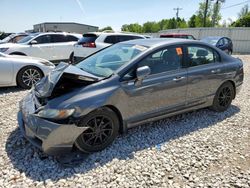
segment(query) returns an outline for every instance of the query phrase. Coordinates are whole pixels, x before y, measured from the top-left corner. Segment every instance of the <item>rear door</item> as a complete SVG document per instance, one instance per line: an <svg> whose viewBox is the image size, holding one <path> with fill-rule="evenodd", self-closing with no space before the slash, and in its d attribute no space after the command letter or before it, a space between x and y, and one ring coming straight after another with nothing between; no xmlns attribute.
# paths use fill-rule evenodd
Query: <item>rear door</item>
<svg viewBox="0 0 250 188"><path fill-rule="evenodd" d="M220 57L218 53L213 49L206 46L200 45L186 45L186 61L188 68L188 76L187 99L187 103L190 105L198 105L206 102L209 97L212 98L221 84L224 78L223 74L224 70L224 64L220 61Z"/></svg>
<svg viewBox="0 0 250 188"><path fill-rule="evenodd" d="M69 59L70 55L73 51L73 47L74 43L78 40L75 36L73 39L73 35L70 39L69 36L69 35L58 34L54 34L53 36L52 34L53 53L53 59L58 60L63 60L65 61Z"/></svg>
<svg viewBox="0 0 250 188"><path fill-rule="evenodd" d="M126 116L128 117L128 121L132 123L138 121L148 118L154 117L158 115L161 115L181 109L185 107L187 86L187 69L182 66L183 55L181 46L173 46L162 49L151 54L141 61L138 64L135 69L132 69L124 78L128 77L134 74L135 70L140 67L147 66L151 69L151 73L148 77L144 79L141 85L136 85L135 82L136 77L130 80L126 80L122 81L121 85L127 96L126 105L130 110Z"/></svg>

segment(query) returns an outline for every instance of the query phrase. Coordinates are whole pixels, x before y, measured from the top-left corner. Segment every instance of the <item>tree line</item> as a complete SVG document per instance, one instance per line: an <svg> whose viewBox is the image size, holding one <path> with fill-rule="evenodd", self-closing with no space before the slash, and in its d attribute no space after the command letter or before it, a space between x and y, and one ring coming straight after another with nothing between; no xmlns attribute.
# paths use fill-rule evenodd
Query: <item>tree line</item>
<svg viewBox="0 0 250 188"><path fill-rule="evenodd" d="M196 12L196 13L191 16L189 20L185 20L184 18L177 18L163 19L157 22L155 21L149 21L145 23L141 24L136 23L128 24L123 24L121 30L123 31L139 33L155 33L161 30L181 28L190 28L203 27L204 18L204 14L206 6L206 4L204 3L199 3L199 8ZM221 8L221 4L220 3L216 4L212 4L209 0L207 11L206 22L206 27L250 27L250 13L248 5L245 5L241 10L238 15L238 19L235 22L231 21L228 24L225 20L221 25L220 22L222 18L222 17L220 13ZM102 29L99 30L101 31L108 30L112 30L112 27L109 26Z"/></svg>

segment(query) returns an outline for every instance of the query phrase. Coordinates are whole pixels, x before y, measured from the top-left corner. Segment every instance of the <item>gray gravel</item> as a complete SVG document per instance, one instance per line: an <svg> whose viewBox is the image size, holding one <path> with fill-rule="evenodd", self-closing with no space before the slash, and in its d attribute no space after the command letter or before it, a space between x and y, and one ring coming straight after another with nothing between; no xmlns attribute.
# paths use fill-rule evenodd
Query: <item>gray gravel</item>
<svg viewBox="0 0 250 188"><path fill-rule="evenodd" d="M0 187L57 187L61 186L76 187L197 187L250 187L250 75L250 56L240 56L245 62L245 80L243 89L228 111L221 113L216 113L206 109L173 117L130 130L127 134L121 136L116 140L112 146L101 152L87 156L79 164L66 168L59 163L55 158L46 156L31 145L22 137L18 128L16 119L16 115L18 108L18 101L28 92L13 88L0 88Z"/></svg>

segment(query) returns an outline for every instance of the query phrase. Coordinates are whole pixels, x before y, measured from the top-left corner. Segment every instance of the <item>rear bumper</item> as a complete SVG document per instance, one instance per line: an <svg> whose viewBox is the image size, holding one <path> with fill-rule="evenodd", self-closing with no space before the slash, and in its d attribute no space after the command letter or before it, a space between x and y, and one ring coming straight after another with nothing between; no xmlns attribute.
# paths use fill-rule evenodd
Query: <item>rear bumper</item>
<svg viewBox="0 0 250 188"><path fill-rule="evenodd" d="M36 115L37 114L27 113L26 105L32 103L27 103L27 99L26 102L22 102L21 108L18 114L18 123L21 131L24 136L29 142L43 151L47 154L52 155L58 155L66 153L71 151L75 141L87 128L85 127L78 127L74 124L58 124L41 118Z"/></svg>

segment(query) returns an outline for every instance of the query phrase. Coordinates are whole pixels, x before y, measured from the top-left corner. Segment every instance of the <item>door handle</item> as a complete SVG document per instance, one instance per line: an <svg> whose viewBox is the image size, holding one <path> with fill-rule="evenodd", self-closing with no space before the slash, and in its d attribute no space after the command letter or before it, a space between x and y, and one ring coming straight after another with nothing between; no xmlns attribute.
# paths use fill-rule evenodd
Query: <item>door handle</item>
<svg viewBox="0 0 250 188"><path fill-rule="evenodd" d="M172 80L174 81L180 81L186 78L184 77L177 77Z"/></svg>
<svg viewBox="0 0 250 188"><path fill-rule="evenodd" d="M215 69L217 70L212 70L211 73L214 74L218 73L222 70L218 69Z"/></svg>

